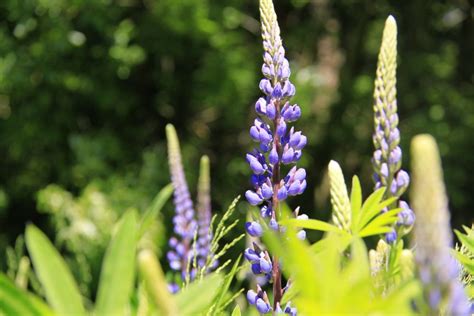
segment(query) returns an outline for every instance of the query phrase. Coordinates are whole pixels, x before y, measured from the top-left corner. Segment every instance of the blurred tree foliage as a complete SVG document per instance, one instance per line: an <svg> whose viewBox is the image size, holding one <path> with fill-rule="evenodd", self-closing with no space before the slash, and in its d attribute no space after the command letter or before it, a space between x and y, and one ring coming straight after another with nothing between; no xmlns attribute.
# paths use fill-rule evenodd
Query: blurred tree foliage
<svg viewBox="0 0 474 316"><path fill-rule="evenodd" d="M87 196L92 188L106 196L111 212L121 213L132 206L142 210L162 186L169 182L164 139L164 125L170 121L177 127L182 142L186 170L196 170L200 154L211 156L214 205L218 211L248 186L249 172L243 157L251 144L247 132L253 117L251 109L257 97L261 54L257 1L161 0L2 0L0 7L0 245L12 241L28 220L38 221L37 192L52 183L60 185L41 191L38 207L51 213L54 194L73 199L70 195ZM325 169L330 158L340 161L346 174L358 173L369 188L371 172L372 95L377 53L384 21L388 14L395 15L399 26L399 63L398 84L402 142L406 158L410 136L427 131L437 137L443 155L446 178L456 225L472 221L474 173L474 26L472 0L433 1L307 0L277 1L276 6L297 90L296 100L303 108L303 119L297 126L308 134L309 144L302 163L309 169L310 192L298 202L313 217L328 217ZM197 172L187 174L189 182L196 183Z"/></svg>

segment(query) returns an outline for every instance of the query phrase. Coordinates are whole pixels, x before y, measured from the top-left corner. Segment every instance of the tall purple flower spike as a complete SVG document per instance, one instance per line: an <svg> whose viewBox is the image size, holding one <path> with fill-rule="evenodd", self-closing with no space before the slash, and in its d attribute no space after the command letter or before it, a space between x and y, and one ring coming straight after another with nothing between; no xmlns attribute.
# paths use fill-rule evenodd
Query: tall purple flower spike
<svg viewBox="0 0 474 316"><path fill-rule="evenodd" d="M375 149L372 160L374 171L375 190L381 187L386 187L385 198L394 197L400 197L406 190L410 182L409 174L401 169L402 157L402 151L399 146L400 140L400 133L398 127L398 121L396 91L397 26L394 18L390 15L386 22L383 34L382 43L379 53L375 84L374 97L374 116L375 128L373 136L373 141ZM393 242L398 238L397 231L403 234L408 233L413 225L415 218L414 213L406 202L399 200L399 206L402 210L399 214L399 220L397 224L398 229L394 230L386 235L387 242Z"/></svg>
<svg viewBox="0 0 474 316"><path fill-rule="evenodd" d="M192 278L193 271L190 271L191 261L193 254L193 240L197 228L197 224L194 218L195 213L185 177L182 165L179 142L176 132L173 126L169 124L166 127L166 131L168 143L168 149L169 163L172 182L174 189L174 196L175 214L173 218L173 223L175 236L171 237L169 241L170 249L167 254L167 258L171 269L176 271L180 271L182 280L185 280L187 273L190 273ZM175 292L179 287L171 284L170 289Z"/></svg>
<svg viewBox="0 0 474 316"><path fill-rule="evenodd" d="M296 104L291 104L290 99L295 93L295 86L289 81L290 73L289 62L285 57L285 53L280 36L280 31L273 5L272 0L260 0L260 7L263 44L264 50L262 72L264 77L260 82L259 87L265 96L259 98L255 105L255 110L258 115L250 129L250 136L259 146L245 156L253 174L251 178L253 189L246 191L245 196L251 205L259 206L262 219L266 221L269 227L276 231L285 231L279 224L279 203L288 197L302 194L306 187L306 171L302 168L298 168L294 165L300 158L307 141L306 136L288 125L301 117L301 108ZM257 275L262 275L273 282L273 307L264 289L258 287L257 292L252 290L248 291L247 296L249 303L256 306L259 313L264 314L274 311L281 312L280 302L283 294L287 287L282 288L281 271L278 258L269 254L255 243L253 248L246 249L244 256L251 264L252 272ZM263 233L263 226L255 221L246 223L246 229L249 235L259 238ZM288 305L282 312L296 316L296 309ZM280 174L284 165L290 166L287 175ZM307 234L302 230L297 233L299 238L304 239ZM308 218L305 214L299 218ZM298 208L294 216L298 216Z"/></svg>

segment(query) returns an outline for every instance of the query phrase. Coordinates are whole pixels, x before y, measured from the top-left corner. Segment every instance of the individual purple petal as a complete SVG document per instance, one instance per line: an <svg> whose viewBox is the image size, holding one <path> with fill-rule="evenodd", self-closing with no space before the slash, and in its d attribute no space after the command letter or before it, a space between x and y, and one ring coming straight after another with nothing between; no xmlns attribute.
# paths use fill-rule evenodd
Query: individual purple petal
<svg viewBox="0 0 474 316"><path fill-rule="evenodd" d="M263 234L263 230L260 224L256 222L247 222L245 225L245 227L247 231L249 234L250 235L254 237L259 237Z"/></svg>
<svg viewBox="0 0 474 316"><path fill-rule="evenodd" d="M247 190L245 194L245 196L248 202L252 205L257 205L263 202L263 198L261 197L256 193L252 191L248 190Z"/></svg>
<svg viewBox="0 0 474 316"><path fill-rule="evenodd" d="M270 305L263 300L264 299L258 298L256 301L256 307L260 314L266 314L270 312L271 310L271 309Z"/></svg>
<svg viewBox="0 0 474 316"><path fill-rule="evenodd" d="M254 305L255 305L256 301L258 297L257 293L255 291L251 290L250 289L247 293L247 299L249 303L249 304Z"/></svg>

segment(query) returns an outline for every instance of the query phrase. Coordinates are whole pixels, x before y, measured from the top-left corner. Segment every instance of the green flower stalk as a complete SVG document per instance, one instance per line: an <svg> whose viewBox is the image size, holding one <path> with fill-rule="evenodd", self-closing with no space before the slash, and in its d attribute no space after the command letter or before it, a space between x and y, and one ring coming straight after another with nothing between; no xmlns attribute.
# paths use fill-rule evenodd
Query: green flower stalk
<svg viewBox="0 0 474 316"><path fill-rule="evenodd" d="M329 172L330 186L330 192L332 208L332 219L335 225L342 229L349 232L351 225L351 206L346 185L341 167L335 160L331 160L328 168Z"/></svg>
<svg viewBox="0 0 474 316"><path fill-rule="evenodd" d="M416 136L411 143L413 184L411 194L412 204L417 216L417 221L414 226L412 243L415 248L415 260L417 264L418 274L424 286L424 293L429 315L438 315L443 312L447 315L469 315L469 304L462 285L457 278L459 265L450 255L450 249L453 245L450 223L450 216L448 208L448 200L444 183L440 157L435 139L428 134Z"/></svg>

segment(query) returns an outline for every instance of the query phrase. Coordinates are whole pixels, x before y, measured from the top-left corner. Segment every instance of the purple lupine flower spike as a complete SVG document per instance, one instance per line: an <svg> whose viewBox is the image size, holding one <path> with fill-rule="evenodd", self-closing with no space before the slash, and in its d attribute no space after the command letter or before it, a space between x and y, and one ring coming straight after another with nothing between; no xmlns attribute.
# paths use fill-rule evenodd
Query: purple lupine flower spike
<svg viewBox="0 0 474 316"><path fill-rule="evenodd" d="M170 123L166 127L166 132L168 144L168 154L171 178L174 189L173 200L175 207L175 214L173 218L173 223L175 236L171 237L169 241L170 249L167 254L167 258L171 269L176 271L180 271L182 280L184 281L188 272L193 273L189 270L190 261L193 255L192 243L197 228L197 224L194 218L195 213L185 177L181 159L179 143L175 128Z"/></svg>
<svg viewBox="0 0 474 316"><path fill-rule="evenodd" d="M399 146L400 140L400 133L398 127L398 121L396 91L396 63L397 53L396 49L397 41L397 26L394 18L390 15L385 25L379 56L375 83L374 98L374 116L375 128L373 136L373 141L375 149L372 160L374 172L375 189L386 187L385 198L394 197L399 198L406 190L410 181L408 174L403 170L401 170L402 156L402 151ZM399 214L399 219L396 226L404 229L393 230L386 235L386 240L391 243L397 239L397 231L403 234L408 233L413 225L415 218L414 213L406 202L399 200L399 207L403 209Z"/></svg>
<svg viewBox="0 0 474 316"><path fill-rule="evenodd" d="M272 0L260 0L260 9L263 44L264 50L262 72L264 77L258 85L264 96L260 97L255 104L255 110L258 115L250 129L250 138L259 144L254 150L246 155L246 159L253 174L251 178L253 189L247 191L245 195L249 203L260 207L262 218L272 230L283 232L285 228L278 224L279 216L279 203L291 196L302 194L306 187L306 171L302 168L297 168L295 164L301 157L302 151L308 140L301 132L289 125L301 116L301 108L296 104L291 104L290 99L295 93L295 86L289 81L290 73L289 61L285 58L285 53L280 36L280 32ZM296 315L296 309L288 306L283 311L279 303L286 288L282 288L281 272L278 259L254 243L252 248L245 249L244 257L251 263L252 272L257 275L263 276L268 280L272 280L273 286L273 304L271 305L265 291L258 286L257 292L252 290L248 291L247 296L249 303L256 306L259 313L263 314L280 311L292 315ZM245 224L246 232L253 237L260 237L263 233L263 226L257 221L251 221ZM306 235L305 230L301 230L297 232L299 239L305 239ZM294 215L300 218L308 218L303 215L299 215L297 208ZM284 166L289 166L286 174L282 173Z"/></svg>

